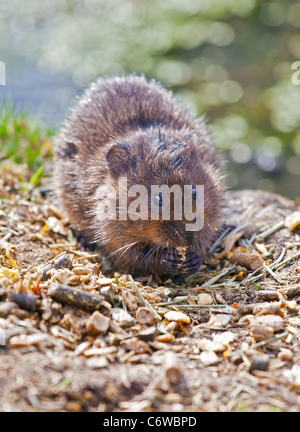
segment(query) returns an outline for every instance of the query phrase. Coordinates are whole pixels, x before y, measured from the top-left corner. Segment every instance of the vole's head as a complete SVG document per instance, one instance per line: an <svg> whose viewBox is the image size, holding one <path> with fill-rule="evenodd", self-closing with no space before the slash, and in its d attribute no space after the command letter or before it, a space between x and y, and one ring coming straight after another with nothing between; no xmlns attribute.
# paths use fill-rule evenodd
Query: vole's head
<svg viewBox="0 0 300 432"><path fill-rule="evenodd" d="M111 184L115 187L116 194L108 203L116 209L115 215L105 222L108 237L102 236L101 241L112 244L117 258L120 252L120 260L126 259L126 247L128 252L138 245L150 255L153 250L157 257L157 265L169 267L169 273L192 272L200 265L202 256L206 254L220 227L222 188L220 182L220 175L217 169L203 159L195 134L188 130L177 130L153 127L133 133L123 140L112 143L106 155ZM190 267L184 268L184 261L190 262Z"/></svg>

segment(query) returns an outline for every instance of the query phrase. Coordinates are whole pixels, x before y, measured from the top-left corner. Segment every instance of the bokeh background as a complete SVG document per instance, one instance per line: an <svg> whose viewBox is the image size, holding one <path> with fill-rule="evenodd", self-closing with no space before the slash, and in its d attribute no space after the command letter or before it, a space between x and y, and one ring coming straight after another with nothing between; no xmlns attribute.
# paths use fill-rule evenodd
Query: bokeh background
<svg viewBox="0 0 300 432"><path fill-rule="evenodd" d="M227 184L231 189L258 188L281 193L292 198L300 194L300 83L292 81L294 61L300 61L300 1L275 0L271 1L251 0L52 0L0 0L0 60L6 64L6 86L0 86L0 101L10 99L19 111L25 107L43 123L51 124L55 130L67 115L69 107L88 84L97 77L136 72L158 80L171 89L198 115L205 114L210 125L216 145L223 152Z"/></svg>

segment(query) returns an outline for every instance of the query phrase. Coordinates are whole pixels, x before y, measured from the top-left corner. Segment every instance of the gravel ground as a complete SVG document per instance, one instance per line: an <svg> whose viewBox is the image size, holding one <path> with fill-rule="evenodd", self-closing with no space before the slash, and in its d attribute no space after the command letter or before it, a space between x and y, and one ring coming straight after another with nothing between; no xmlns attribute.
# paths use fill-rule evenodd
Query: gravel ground
<svg viewBox="0 0 300 432"><path fill-rule="evenodd" d="M48 198L44 198L37 189L24 189L18 175L19 168L11 167L0 172L0 247L0 411L73 411L132 412L259 411L298 411L300 404L300 353L299 346L300 330L300 269L299 204L277 195L259 191L228 192L226 199L226 221L229 226L198 273L179 284L171 279L163 282L150 278L140 279L121 274L102 274L97 253L80 249L68 224Z"/></svg>

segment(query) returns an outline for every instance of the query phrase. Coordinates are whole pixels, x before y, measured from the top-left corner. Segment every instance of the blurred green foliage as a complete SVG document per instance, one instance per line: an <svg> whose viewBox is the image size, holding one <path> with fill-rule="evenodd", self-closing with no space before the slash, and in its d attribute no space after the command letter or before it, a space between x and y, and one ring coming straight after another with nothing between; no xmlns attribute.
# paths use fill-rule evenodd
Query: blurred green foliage
<svg viewBox="0 0 300 432"><path fill-rule="evenodd" d="M34 119L31 118L25 110L21 113L17 113L12 104L5 102L0 109L0 160L9 159L17 163L23 163L28 167L34 170L38 170L46 159L51 157L51 137L54 131L49 127L40 128Z"/></svg>
<svg viewBox="0 0 300 432"><path fill-rule="evenodd" d="M54 0L46 2L35 0L1 0L0 35L3 55L9 56L14 51L18 53L19 59L34 58L39 69L48 74L67 73L77 85L84 87L96 77L133 72L141 73L158 79L178 95L199 115L206 114L212 129L217 146L224 151L229 161L227 182L232 187L257 187L276 190L292 196L300 192L300 86L292 83L292 64L300 59L300 4L298 0L163 0Z"/></svg>

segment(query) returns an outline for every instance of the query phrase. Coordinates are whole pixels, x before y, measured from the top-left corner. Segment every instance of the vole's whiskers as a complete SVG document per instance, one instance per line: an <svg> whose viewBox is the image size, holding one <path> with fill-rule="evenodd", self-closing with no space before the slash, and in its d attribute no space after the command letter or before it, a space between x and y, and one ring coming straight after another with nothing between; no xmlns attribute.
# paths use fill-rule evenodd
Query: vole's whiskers
<svg viewBox="0 0 300 432"><path fill-rule="evenodd" d="M130 243L121 247L110 254L111 255L115 255L121 251L123 250L124 251L120 254L119 258L121 258L123 255L125 253L131 248L135 245L141 242L139 241L141 240L137 241L132 243Z"/></svg>

